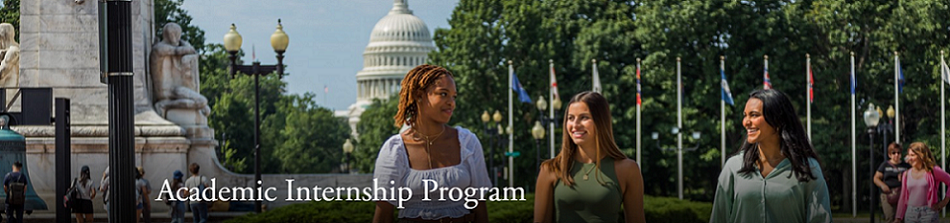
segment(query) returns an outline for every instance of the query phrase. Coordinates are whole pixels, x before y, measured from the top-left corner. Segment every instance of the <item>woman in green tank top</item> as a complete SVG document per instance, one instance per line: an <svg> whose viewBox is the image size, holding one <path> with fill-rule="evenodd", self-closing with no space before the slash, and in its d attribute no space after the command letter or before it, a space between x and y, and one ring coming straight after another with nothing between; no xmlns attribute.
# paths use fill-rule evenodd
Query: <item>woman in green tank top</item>
<svg viewBox="0 0 950 223"><path fill-rule="evenodd" d="M638 164L624 155L614 142L609 105L605 98L599 93L587 91L575 95L568 104L568 108L565 115L561 151L556 157L543 163L537 180L533 222L618 222L622 206L626 222L645 222L643 207L643 181Z"/></svg>

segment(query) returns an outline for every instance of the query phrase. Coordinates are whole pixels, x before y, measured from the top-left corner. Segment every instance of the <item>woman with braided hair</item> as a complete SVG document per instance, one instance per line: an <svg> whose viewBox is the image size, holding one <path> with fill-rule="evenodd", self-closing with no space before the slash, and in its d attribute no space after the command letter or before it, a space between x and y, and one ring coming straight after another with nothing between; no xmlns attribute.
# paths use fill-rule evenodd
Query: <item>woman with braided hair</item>
<svg viewBox="0 0 950 223"><path fill-rule="evenodd" d="M408 201L400 204L393 200L377 201L374 222L393 222L393 212L397 205L402 205L397 222L487 222L487 210L485 202L477 202L472 210L467 208L465 199L459 201L432 199L442 196L437 192L424 191L425 186L431 186L433 180L438 187L455 188L487 188L492 186L489 179L480 142L472 132L464 128L447 126L456 106L457 93L453 75L447 70L441 67L432 65L420 65L409 71L402 81L399 99L398 111L394 118L396 127L406 126L405 130L389 138L381 147L375 165L374 177L377 181L380 188L410 188L413 195ZM422 200L427 192L430 200Z"/></svg>

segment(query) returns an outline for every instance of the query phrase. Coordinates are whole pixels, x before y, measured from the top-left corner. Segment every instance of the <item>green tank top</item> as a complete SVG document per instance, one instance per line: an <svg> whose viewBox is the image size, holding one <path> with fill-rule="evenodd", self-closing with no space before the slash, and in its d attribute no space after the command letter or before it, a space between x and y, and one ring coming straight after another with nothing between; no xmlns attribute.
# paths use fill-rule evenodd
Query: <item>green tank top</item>
<svg viewBox="0 0 950 223"><path fill-rule="evenodd" d="M587 164L575 161L570 173L576 183L571 187L566 186L559 180L554 189L555 215L556 222L608 222L613 223L618 222L622 199L621 191L615 170L613 158L608 157L601 160L600 170L594 170L596 163Z"/></svg>

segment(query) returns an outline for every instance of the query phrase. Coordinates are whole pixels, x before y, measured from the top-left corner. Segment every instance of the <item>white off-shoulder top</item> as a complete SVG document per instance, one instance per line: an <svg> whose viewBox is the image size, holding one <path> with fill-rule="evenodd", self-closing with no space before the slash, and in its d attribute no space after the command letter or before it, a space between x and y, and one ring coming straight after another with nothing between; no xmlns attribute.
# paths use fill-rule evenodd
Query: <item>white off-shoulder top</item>
<svg viewBox="0 0 950 223"><path fill-rule="evenodd" d="M403 202L404 209L399 210L398 218L420 218L432 220L443 218L459 218L471 212L464 207L465 199L453 201L449 198L449 191L441 192L437 190L428 194L429 201L423 201L425 191L424 189L423 180L430 179L438 183L439 188L448 187L446 188L457 187L463 190L470 187L479 188L487 188L492 187L487 170L481 144L475 135L467 129L461 127L457 127L460 146L460 153L461 161L458 165L426 170L417 170L410 168L405 145L399 133L391 137L381 146L375 165L374 176L377 180L379 188L384 188L388 191L393 187L401 187L410 188L412 192L412 198L407 201ZM391 203L398 208L398 201L386 200ZM438 201L444 193L445 201ZM459 193L455 192L453 196L460 197ZM428 189L434 188L431 182ZM389 184L392 180L396 184ZM480 205L486 205L483 201ZM474 198L478 198L477 194Z"/></svg>

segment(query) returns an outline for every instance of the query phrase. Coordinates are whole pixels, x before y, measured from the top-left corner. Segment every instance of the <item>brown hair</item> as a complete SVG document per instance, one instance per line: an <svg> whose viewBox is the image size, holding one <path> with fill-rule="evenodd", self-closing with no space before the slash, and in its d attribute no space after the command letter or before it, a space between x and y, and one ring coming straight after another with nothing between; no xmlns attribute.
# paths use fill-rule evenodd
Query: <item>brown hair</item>
<svg viewBox="0 0 950 223"><path fill-rule="evenodd" d="M902 153L902 149L901 145L896 143L897 142L893 142L888 146L887 150L888 154L893 152L897 152Z"/></svg>
<svg viewBox="0 0 950 223"><path fill-rule="evenodd" d="M410 126L415 126L419 114L417 100L423 96L427 88L434 84L437 80L443 76L453 77L452 73L442 67L432 65L424 64L416 67L409 71L403 79L401 83L401 89L399 95L398 111L394 118L395 122L394 125L398 128L404 124Z"/></svg>
<svg viewBox="0 0 950 223"><path fill-rule="evenodd" d="M931 151L927 145L921 142L914 142L909 145L908 150L914 152L917 156L918 162L922 162L923 166L928 172L933 171L933 167L936 165L935 160L931 152Z"/></svg>
<svg viewBox="0 0 950 223"><path fill-rule="evenodd" d="M193 175L197 175L199 171L200 167L197 163L191 163L189 167L189 172L193 174Z"/></svg>
<svg viewBox="0 0 950 223"><path fill-rule="evenodd" d="M616 160L622 160L628 158L619 149L614 140L612 128L612 120L608 102L601 94L590 91L586 91L573 96L567 106L576 103L585 103L588 107L591 113L591 117L595 125L595 157L600 157L602 153ZM562 131L562 147L560 152L555 158L545 161L542 165L543 168L549 168L555 175L558 179L568 186L572 186L574 181L570 173L574 163L574 156L578 149L578 145L573 142L570 135L570 130L566 128L568 121L567 117L570 109L565 109L563 124L565 127ZM601 163L599 159L595 160L596 168L599 173ZM599 181L599 174L595 174Z"/></svg>

